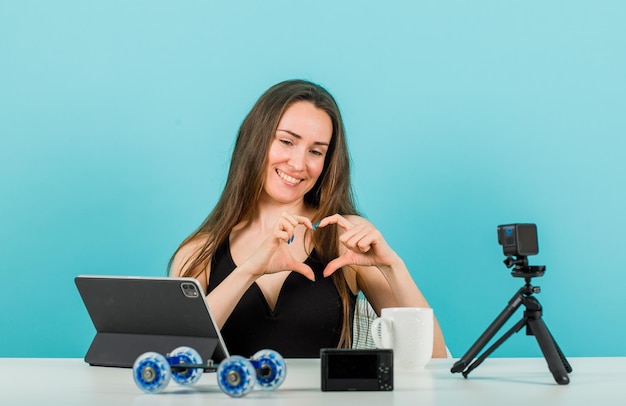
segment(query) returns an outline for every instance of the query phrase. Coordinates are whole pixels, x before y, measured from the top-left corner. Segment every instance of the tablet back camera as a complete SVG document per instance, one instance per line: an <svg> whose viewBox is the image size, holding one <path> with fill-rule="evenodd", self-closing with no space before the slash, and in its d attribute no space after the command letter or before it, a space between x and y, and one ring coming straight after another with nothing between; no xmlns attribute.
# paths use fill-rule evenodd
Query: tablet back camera
<svg viewBox="0 0 626 406"><path fill-rule="evenodd" d="M199 295L198 291L196 287L193 283L186 282L182 282L184 283L181 283L181 288L183 292L184 295L189 298L197 298Z"/></svg>

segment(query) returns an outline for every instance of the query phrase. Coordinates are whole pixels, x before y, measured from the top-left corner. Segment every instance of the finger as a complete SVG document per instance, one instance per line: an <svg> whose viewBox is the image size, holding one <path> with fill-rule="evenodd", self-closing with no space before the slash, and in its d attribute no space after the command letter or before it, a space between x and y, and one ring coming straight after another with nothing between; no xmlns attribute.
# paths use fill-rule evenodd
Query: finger
<svg viewBox="0 0 626 406"><path fill-rule="evenodd" d="M286 212L283 212L278 222L285 230L289 229L293 230L299 223L297 218L294 216Z"/></svg>
<svg viewBox="0 0 626 406"><path fill-rule="evenodd" d="M354 236L347 241L345 245L351 250L360 252L364 253L368 252L371 248L371 238L368 238L368 233L361 233Z"/></svg>
<svg viewBox="0 0 626 406"><path fill-rule="evenodd" d="M304 276L308 279L314 282L315 280L315 276L311 268L303 263L295 262L292 268L293 271L298 273Z"/></svg>
<svg viewBox="0 0 626 406"><path fill-rule="evenodd" d="M352 238L351 241L354 244L355 248L364 253L369 251L373 246L377 245L380 240L382 236L378 230L370 228L366 228Z"/></svg>
<svg viewBox="0 0 626 406"><path fill-rule="evenodd" d="M367 252L371 247L371 243L373 239L372 234L372 228L365 225L358 225L353 228L349 230L344 232L340 237L340 242L350 249L354 251Z"/></svg>
<svg viewBox="0 0 626 406"><path fill-rule="evenodd" d="M344 266L351 265L351 261L348 256L345 254L337 258L336 258L328 263L324 270L323 275L325 278L331 275Z"/></svg>
<svg viewBox="0 0 626 406"><path fill-rule="evenodd" d="M310 219L304 216L294 215L290 214L287 212L283 212L282 217L286 219L291 223L294 228L300 224L301 224L308 228L312 230L314 230L314 228L313 224Z"/></svg>
<svg viewBox="0 0 626 406"><path fill-rule="evenodd" d="M278 221L278 227L284 230L287 234L285 241L289 244L293 242L295 238L295 228L301 224L306 225L304 226L312 229L311 221L307 217L292 215L284 211Z"/></svg>
<svg viewBox="0 0 626 406"><path fill-rule="evenodd" d="M297 215L292 215L286 212L283 212L280 217L278 223L278 227L281 228L287 232L287 237L285 241L289 244L294 241L295 237L295 228L300 225L303 225L309 229L314 231L315 229L310 219L306 217Z"/></svg>
<svg viewBox="0 0 626 406"><path fill-rule="evenodd" d="M355 226L349 221L344 217L338 214L334 214L325 218L321 220L318 227L324 227L331 224L336 224L345 230L347 230Z"/></svg>
<svg viewBox="0 0 626 406"><path fill-rule="evenodd" d="M344 231L339 238L343 244L347 244L351 241L356 241L366 235L367 231L362 225L358 225L348 230Z"/></svg>
<svg viewBox="0 0 626 406"><path fill-rule="evenodd" d="M312 230L315 230L316 227L309 218L303 216L299 216L295 215L293 217L297 220L297 224L301 224L308 228Z"/></svg>
<svg viewBox="0 0 626 406"><path fill-rule="evenodd" d="M283 241L289 244L294 234L294 228L288 220L281 218L278 223L274 232L275 238Z"/></svg>

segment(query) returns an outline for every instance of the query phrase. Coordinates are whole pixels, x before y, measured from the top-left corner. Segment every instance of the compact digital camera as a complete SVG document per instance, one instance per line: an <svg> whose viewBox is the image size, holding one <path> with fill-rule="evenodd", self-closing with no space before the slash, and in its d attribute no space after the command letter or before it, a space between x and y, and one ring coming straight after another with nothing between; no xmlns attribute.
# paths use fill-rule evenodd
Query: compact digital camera
<svg viewBox="0 0 626 406"><path fill-rule="evenodd" d="M320 349L321 367L321 391L393 391L393 349L333 349Z"/></svg>

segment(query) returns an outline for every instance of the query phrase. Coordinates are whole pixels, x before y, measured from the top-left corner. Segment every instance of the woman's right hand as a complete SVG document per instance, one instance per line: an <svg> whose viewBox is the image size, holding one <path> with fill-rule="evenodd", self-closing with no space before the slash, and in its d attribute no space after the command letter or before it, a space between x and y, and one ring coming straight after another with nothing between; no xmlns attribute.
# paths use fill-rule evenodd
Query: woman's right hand
<svg viewBox="0 0 626 406"><path fill-rule="evenodd" d="M272 231L258 248L245 262L245 267L250 270L253 276L257 278L264 274L269 274L287 271L294 271L299 273L306 277L311 281L315 280L314 274L311 268L305 264L296 260L292 255L288 245L293 242L295 229L298 225L302 225L314 231L314 227L309 219L302 216L292 215L284 211L275 224Z"/></svg>

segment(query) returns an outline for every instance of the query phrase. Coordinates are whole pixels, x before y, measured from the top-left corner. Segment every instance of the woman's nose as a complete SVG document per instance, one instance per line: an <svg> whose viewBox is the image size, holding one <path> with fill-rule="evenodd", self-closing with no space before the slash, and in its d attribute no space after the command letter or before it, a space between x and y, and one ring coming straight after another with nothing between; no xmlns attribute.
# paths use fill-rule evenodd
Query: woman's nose
<svg viewBox="0 0 626 406"><path fill-rule="evenodd" d="M300 170L304 169L305 165L305 152L298 149L299 150L294 150L289 159L288 163L291 168L295 170Z"/></svg>

